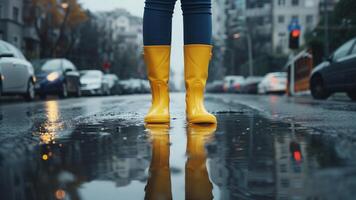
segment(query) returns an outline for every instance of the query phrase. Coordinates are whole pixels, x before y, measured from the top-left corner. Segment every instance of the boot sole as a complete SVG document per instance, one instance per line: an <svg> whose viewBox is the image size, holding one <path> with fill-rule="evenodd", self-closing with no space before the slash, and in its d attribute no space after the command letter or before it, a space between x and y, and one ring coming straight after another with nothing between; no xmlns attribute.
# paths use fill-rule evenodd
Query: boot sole
<svg viewBox="0 0 356 200"><path fill-rule="evenodd" d="M150 124L157 124L170 123L170 118L148 118L150 119L145 119L144 122Z"/></svg>
<svg viewBox="0 0 356 200"><path fill-rule="evenodd" d="M207 118L203 116L201 117L196 117L189 119L187 119L188 122L194 124L217 124L217 120L215 119L205 119Z"/></svg>

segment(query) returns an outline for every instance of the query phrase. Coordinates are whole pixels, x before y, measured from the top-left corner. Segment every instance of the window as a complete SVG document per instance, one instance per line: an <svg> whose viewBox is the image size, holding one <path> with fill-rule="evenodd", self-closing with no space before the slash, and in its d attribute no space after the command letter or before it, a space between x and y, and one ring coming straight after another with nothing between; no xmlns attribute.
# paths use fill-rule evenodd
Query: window
<svg viewBox="0 0 356 200"><path fill-rule="evenodd" d="M64 70L68 70L69 69L73 71L75 71L76 70L74 65L69 61L67 60L63 60L63 64Z"/></svg>
<svg viewBox="0 0 356 200"><path fill-rule="evenodd" d="M313 16L314 15L307 15L306 18L306 24L313 24L314 19Z"/></svg>
<svg viewBox="0 0 356 200"><path fill-rule="evenodd" d="M281 16L278 16L278 23L284 23L285 21L285 17L283 15L279 15Z"/></svg>
<svg viewBox="0 0 356 200"><path fill-rule="evenodd" d="M342 58L348 55L349 52L355 41L355 39L354 39L352 40L351 40L346 43L340 47L334 52L333 59L335 61L337 61Z"/></svg>
<svg viewBox="0 0 356 200"><path fill-rule="evenodd" d="M7 44L8 48L11 52L16 58L24 59L25 61L25 59L24 55L20 52L20 50L14 46L10 44Z"/></svg>
<svg viewBox="0 0 356 200"><path fill-rule="evenodd" d="M0 42L0 54L5 54L10 53L10 50L9 50L4 42Z"/></svg>
<svg viewBox="0 0 356 200"><path fill-rule="evenodd" d="M291 19L292 23L293 22L297 21L298 23L299 19L298 15L293 15Z"/></svg>
<svg viewBox="0 0 356 200"><path fill-rule="evenodd" d="M286 4L286 0L278 0L278 5L280 6L284 6Z"/></svg>
<svg viewBox="0 0 356 200"><path fill-rule="evenodd" d="M298 6L299 4L299 0L292 0L292 6Z"/></svg>
<svg viewBox="0 0 356 200"><path fill-rule="evenodd" d="M355 44L351 53L352 55L356 55L356 46Z"/></svg>
<svg viewBox="0 0 356 200"><path fill-rule="evenodd" d="M13 20L17 22L19 22L19 8L15 7L13 7Z"/></svg>

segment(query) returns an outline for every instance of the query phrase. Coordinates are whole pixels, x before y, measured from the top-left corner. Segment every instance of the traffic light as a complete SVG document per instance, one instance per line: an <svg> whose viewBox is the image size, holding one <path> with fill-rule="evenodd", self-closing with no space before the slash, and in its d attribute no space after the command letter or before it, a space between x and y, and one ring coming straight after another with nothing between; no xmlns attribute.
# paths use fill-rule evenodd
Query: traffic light
<svg viewBox="0 0 356 200"><path fill-rule="evenodd" d="M292 49L298 49L299 47L299 43L301 31L299 29L295 29L290 31L289 42L289 48Z"/></svg>
<svg viewBox="0 0 356 200"><path fill-rule="evenodd" d="M299 144L296 142L292 141L290 144L290 149L292 160L298 163L301 163L303 158L300 144Z"/></svg>

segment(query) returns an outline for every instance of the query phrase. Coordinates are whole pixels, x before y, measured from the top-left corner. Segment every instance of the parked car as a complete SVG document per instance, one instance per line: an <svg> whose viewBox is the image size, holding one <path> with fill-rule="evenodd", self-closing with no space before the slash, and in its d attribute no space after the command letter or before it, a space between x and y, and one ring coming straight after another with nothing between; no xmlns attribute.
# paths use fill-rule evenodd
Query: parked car
<svg viewBox="0 0 356 200"><path fill-rule="evenodd" d="M256 76L252 76L247 78L246 78L245 82L242 84L241 89L241 93L248 94L257 94L258 92L258 84L262 81L263 77Z"/></svg>
<svg viewBox="0 0 356 200"><path fill-rule="evenodd" d="M61 98L66 98L71 95L73 96L80 97L81 95L80 86L79 73L76 67L73 63L68 60L64 58L57 58L55 59L46 59L34 60L32 63L35 69L35 73L37 81L35 86L36 92L42 99L45 99L47 95L57 95Z"/></svg>
<svg viewBox="0 0 356 200"><path fill-rule="evenodd" d="M150 93L151 91L150 84L148 80L141 80L141 84L142 92L140 93Z"/></svg>
<svg viewBox="0 0 356 200"><path fill-rule="evenodd" d="M119 85L121 93L122 94L132 94L133 92L133 90L130 84L130 80L121 80L119 81Z"/></svg>
<svg viewBox="0 0 356 200"><path fill-rule="evenodd" d="M108 81L104 78L104 75L102 71L98 70L83 70L81 71L80 72L80 76L81 90L82 94L89 95L110 95L110 90Z"/></svg>
<svg viewBox="0 0 356 200"><path fill-rule="evenodd" d="M276 72L272 73L268 73L258 85L258 93L261 94L268 94L275 93L282 94L286 92L287 86L287 73L283 72Z"/></svg>
<svg viewBox="0 0 356 200"><path fill-rule="evenodd" d="M241 92L241 86L245 80L246 79L242 76L226 76L224 79L224 84L223 88L224 92L233 92L231 93Z"/></svg>
<svg viewBox="0 0 356 200"><path fill-rule="evenodd" d="M119 85L119 79L117 75L113 74L106 74L105 73L104 78L108 84L109 90L111 95L112 94L119 94L121 93Z"/></svg>
<svg viewBox="0 0 356 200"><path fill-rule="evenodd" d="M327 99L332 93L341 92L346 92L349 97L356 102L356 38L350 40L337 49L327 61L323 62L313 69L310 80L310 88L312 96L316 99Z"/></svg>
<svg viewBox="0 0 356 200"><path fill-rule="evenodd" d="M214 93L222 93L223 91L224 82L220 80L216 80L211 83L208 83L206 88L207 92Z"/></svg>
<svg viewBox="0 0 356 200"><path fill-rule="evenodd" d="M147 80L137 79L128 79L126 80L121 80L119 83L122 93L123 94L132 94L145 93L149 93L150 91L150 86L148 81Z"/></svg>
<svg viewBox="0 0 356 200"><path fill-rule="evenodd" d="M32 101L35 97L35 88L34 90L35 81L34 70L32 64L28 62L21 52L17 48L10 44L4 41L0 40L0 96L5 95L23 95L27 101Z"/></svg>

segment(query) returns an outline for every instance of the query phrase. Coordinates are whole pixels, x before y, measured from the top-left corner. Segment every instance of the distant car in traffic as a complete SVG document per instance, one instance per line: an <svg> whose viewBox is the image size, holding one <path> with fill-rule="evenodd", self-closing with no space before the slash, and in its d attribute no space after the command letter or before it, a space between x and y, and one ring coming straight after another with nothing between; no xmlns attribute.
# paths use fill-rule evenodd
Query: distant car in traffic
<svg viewBox="0 0 356 200"><path fill-rule="evenodd" d="M57 95L61 98L66 98L71 95L77 97L81 96L79 76L77 69L73 63L66 59L62 58L58 58L54 59L46 59L34 60L32 63L34 67L37 81L35 86L36 92L42 99L45 99L47 95Z"/></svg>
<svg viewBox="0 0 356 200"><path fill-rule="evenodd" d="M316 99L326 99L332 94L338 92L346 92L349 97L354 101L356 101L356 38L350 40L337 49L327 61L323 62L313 69L310 80L310 88L312 96Z"/></svg>
<svg viewBox="0 0 356 200"><path fill-rule="evenodd" d="M249 76L251 77L247 77L244 83L242 84L241 89L241 93L248 94L258 94L258 85L263 79L263 77L255 76Z"/></svg>
<svg viewBox="0 0 356 200"><path fill-rule="evenodd" d="M224 84L224 82L220 80L216 80L211 83L208 83L206 89L207 92L212 93L220 93L224 92L223 88Z"/></svg>
<svg viewBox="0 0 356 200"><path fill-rule="evenodd" d="M27 61L23 54L17 48L10 44L4 41L0 40L0 96L5 95L23 95L27 101L32 101L35 97L35 91L34 87L35 81L34 71L33 67L31 63Z"/></svg>
<svg viewBox="0 0 356 200"><path fill-rule="evenodd" d="M110 90L108 81L104 78L104 74L102 71L98 70L83 70L81 71L80 72L80 76L81 90L82 94L87 95L110 95Z"/></svg>
<svg viewBox="0 0 356 200"><path fill-rule="evenodd" d="M264 77L260 83L258 85L258 93L261 94L272 94L270 93L282 94L286 92L287 86L287 73L283 72L272 72L274 73L269 73L266 75Z"/></svg>
<svg viewBox="0 0 356 200"><path fill-rule="evenodd" d="M241 85L244 83L245 79L243 76L226 76L224 79L224 83L223 88L224 92L238 93L241 92Z"/></svg>
<svg viewBox="0 0 356 200"><path fill-rule="evenodd" d="M119 83L119 79L117 75L115 74L106 74L105 73L104 78L108 84L110 94L114 94L116 95L121 93L120 90Z"/></svg>

